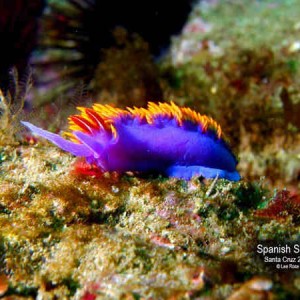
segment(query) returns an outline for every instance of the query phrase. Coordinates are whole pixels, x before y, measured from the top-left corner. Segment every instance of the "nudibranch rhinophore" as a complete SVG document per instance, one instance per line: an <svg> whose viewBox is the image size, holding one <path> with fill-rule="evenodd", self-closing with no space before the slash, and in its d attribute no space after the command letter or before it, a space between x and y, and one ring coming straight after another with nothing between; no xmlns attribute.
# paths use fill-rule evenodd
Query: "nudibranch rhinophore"
<svg viewBox="0 0 300 300"><path fill-rule="evenodd" d="M78 107L81 114L69 116L70 132L66 133L70 139L65 139L59 135L46 131L27 122L21 122L34 133L50 141L62 149L75 155L85 157L89 164L95 165L104 171L112 171L123 172L130 171L159 173L167 176L180 178L188 180L194 176L201 176L205 178L223 178L234 181L238 181L240 176L236 169L237 161L223 137L220 126L211 118L186 107L180 107L173 103L157 103L149 102L147 108L131 108L121 109L108 105L94 104L92 108Z"/></svg>

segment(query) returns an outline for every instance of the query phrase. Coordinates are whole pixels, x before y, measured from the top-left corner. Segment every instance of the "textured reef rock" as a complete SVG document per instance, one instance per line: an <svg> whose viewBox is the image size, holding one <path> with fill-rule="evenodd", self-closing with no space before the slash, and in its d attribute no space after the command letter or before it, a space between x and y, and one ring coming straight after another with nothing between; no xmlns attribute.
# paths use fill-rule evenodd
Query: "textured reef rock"
<svg viewBox="0 0 300 300"><path fill-rule="evenodd" d="M299 189L300 168L299 87L300 70L299 65L300 52L299 41L299 19L300 7L298 1L262 1L258 2L232 1L207 1L199 2L195 8L181 35L174 39L170 56L171 67L166 64L166 70L168 84L165 90L165 99L172 98L181 103L188 104L202 112L212 116L220 122L224 130L231 138L240 159L240 172L249 178L257 180L264 175L272 186L288 187L292 189Z"/></svg>
<svg viewBox="0 0 300 300"><path fill-rule="evenodd" d="M245 299L254 293L258 299L270 299L276 294L283 298L299 295L299 274L293 270L283 272L271 264L267 264L257 255L256 248L259 243L280 243L297 241L299 230L299 220L292 215L299 212L299 201L294 203L294 210L286 210L284 218L278 218L276 213L268 213L280 195L274 197L261 183L231 182L224 180L209 180L202 182L195 178L189 181L159 177L137 177L130 174L121 176L111 173L87 175L75 164L73 158L57 149L41 145L33 147L26 145L16 147L8 146L1 149L1 188L0 197L1 257L0 266L2 271L1 284L3 294L31 298L36 298L113 299L134 298L171 299L193 299L206 295L219 299Z"/></svg>

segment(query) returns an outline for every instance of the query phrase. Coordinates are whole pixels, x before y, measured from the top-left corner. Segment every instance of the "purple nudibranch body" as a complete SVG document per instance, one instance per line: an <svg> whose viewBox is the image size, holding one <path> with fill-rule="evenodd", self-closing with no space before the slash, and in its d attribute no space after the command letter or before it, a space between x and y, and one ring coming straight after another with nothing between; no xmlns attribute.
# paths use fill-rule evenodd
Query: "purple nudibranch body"
<svg viewBox="0 0 300 300"><path fill-rule="evenodd" d="M115 108L109 105L96 104L91 108L78 107L82 114L69 117L70 127L69 140L60 136L37 127L27 122L21 122L34 133L50 141L62 149L71 153L76 156L84 156L88 163L95 165L105 171L113 171L122 172L131 171L160 173L167 176L180 178L188 180L194 176L202 176L206 178L223 178L234 181L238 181L240 176L236 169L237 160L222 137L221 127L211 118L184 107L180 107L173 103L154 103L150 102L147 109L143 108L127 108L126 110Z"/></svg>

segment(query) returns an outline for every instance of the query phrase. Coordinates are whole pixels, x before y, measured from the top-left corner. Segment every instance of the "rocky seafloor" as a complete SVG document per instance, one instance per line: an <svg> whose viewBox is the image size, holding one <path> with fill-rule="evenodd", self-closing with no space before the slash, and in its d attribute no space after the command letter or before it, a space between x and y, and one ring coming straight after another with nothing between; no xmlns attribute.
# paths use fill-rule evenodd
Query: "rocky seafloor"
<svg viewBox="0 0 300 300"><path fill-rule="evenodd" d="M2 290L8 300L25 297L41 299L62 299L72 297L76 299L225 299L271 299L275 298L283 299L299 295L299 263L294 263L296 269L281 270L276 268L276 263L264 263L264 257L258 254L257 245L271 246L299 240L300 213L300 197L286 191L282 192L270 191L260 182L255 183L244 180L235 183L224 180L209 180L201 182L196 178L188 181L158 177L140 178L129 174L121 176L115 173L89 176L78 174L78 169L74 168L74 158L52 147L23 145L16 147L8 146L3 148L1 154L1 205L0 209Z"/></svg>
<svg viewBox="0 0 300 300"><path fill-rule="evenodd" d="M300 266L298 248L300 241L300 208L299 181L300 175L299 90L300 28L299 24L300 6L297 1L204 1L195 8L182 34L173 40L169 57L154 66L165 98L213 116L223 127L239 160L238 168L243 178L238 182L230 182L222 179L204 180L197 178L187 181L148 175L104 173L89 168L81 161L42 140L20 131L19 119L29 119L26 115L17 115L3 100L1 104L0 193L0 295L5 299L254 299L298 299L300 295ZM101 92L94 98L97 102L115 102L118 94L126 95L126 74L121 74L113 95L100 84ZM51 115L47 107L44 112L34 115L31 120L57 131L65 128L61 121L50 123L44 120ZM101 63L99 70L120 74L118 66L124 55L133 59L126 50L118 55L119 60L114 65L108 51L108 60ZM260 255L260 245L272 249L279 246L292 249L290 253ZM136 88L143 91L143 85Z"/></svg>

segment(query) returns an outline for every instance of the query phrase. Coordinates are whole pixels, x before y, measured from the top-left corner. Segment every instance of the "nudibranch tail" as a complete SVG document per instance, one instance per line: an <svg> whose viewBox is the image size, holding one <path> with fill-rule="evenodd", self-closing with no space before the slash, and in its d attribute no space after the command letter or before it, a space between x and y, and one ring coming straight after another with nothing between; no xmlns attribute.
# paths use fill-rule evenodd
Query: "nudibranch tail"
<svg viewBox="0 0 300 300"><path fill-rule="evenodd" d="M186 179L196 176L202 176L206 178L213 178L217 177L235 181L239 180L240 176L236 169L237 161L224 139L220 126L211 118L194 111L190 108L180 107L173 103L157 103L149 102L147 109L134 107L123 109L116 108L109 105L94 104L92 108L79 107L80 114L69 117L69 124L70 132L67 133L69 141L56 134L46 131L27 122L21 122L33 132L49 140L62 149L78 156L84 156L88 162L101 168L105 171L114 171L123 172L127 171L150 172L158 172L168 176Z"/></svg>

